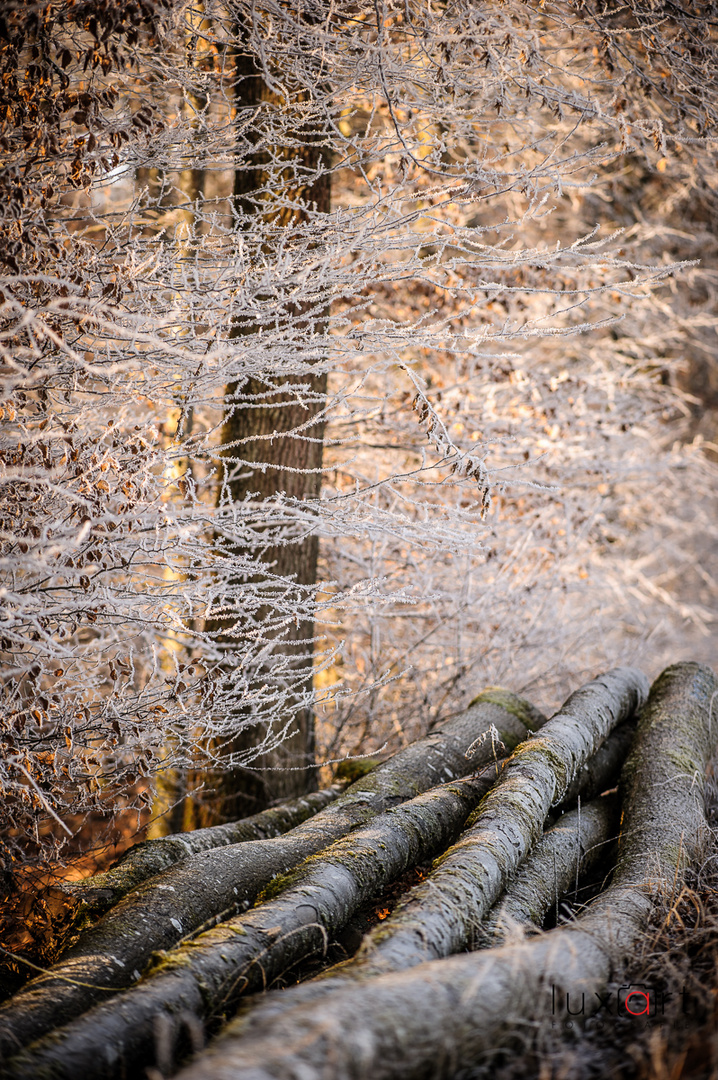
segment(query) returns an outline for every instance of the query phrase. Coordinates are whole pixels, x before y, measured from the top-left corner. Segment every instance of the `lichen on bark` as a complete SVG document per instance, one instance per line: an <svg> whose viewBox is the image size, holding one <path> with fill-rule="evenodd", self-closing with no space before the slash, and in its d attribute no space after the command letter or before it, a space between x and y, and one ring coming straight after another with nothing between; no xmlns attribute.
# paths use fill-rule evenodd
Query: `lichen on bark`
<svg viewBox="0 0 718 1080"><path fill-rule="evenodd" d="M616 793L601 797L566 814L541 837L515 877L480 928L477 944L481 948L496 947L516 934L539 931L548 910L604 855L610 840L617 835L620 805Z"/></svg>

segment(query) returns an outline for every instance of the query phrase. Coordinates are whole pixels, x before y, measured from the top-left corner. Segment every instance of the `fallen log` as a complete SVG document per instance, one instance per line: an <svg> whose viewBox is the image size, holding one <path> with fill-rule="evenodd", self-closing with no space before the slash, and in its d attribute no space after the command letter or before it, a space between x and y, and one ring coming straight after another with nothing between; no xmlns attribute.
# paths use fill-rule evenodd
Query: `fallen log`
<svg viewBox="0 0 718 1080"><path fill-rule="evenodd" d="M617 832L620 803L616 793L612 792L582 808L566 814L542 836L474 936L475 948L495 947L503 943L508 931L524 933L539 929L547 912L576 881L577 871L579 878L590 870L601 857L604 847ZM624 764L636 726L633 719L618 726L601 748L583 768L569 790L579 799L618 783L618 763ZM292 1006L313 1002L355 979L367 977L365 966L350 960L327 969L313 979L281 992L275 992L257 1001L265 1015L274 1006L280 1015L291 1001Z"/></svg>
<svg viewBox="0 0 718 1080"><path fill-rule="evenodd" d="M62 1028L61 1041L54 1035L28 1049L32 1070L49 1070L54 1078L82 1075L84 1079L119 1080L130 1074L139 1074L155 1057L156 1032L162 1031L162 1053L156 1063L164 1073L181 1051L185 1017L215 1019L231 1009L243 993L261 990L297 963L324 952L331 935L340 930L357 911L407 868L435 856L457 837L468 815L495 781L497 769L491 765L483 774L442 785L376 817L370 825L347 836L310 858L283 878L275 879L263 895L264 901L245 915L233 918L168 953L158 954L142 982ZM98 1054L98 1030L110 1054Z"/></svg>
<svg viewBox="0 0 718 1080"><path fill-rule="evenodd" d="M601 859L604 847L616 834L619 818L620 802L616 793L612 792L586 806L565 815L541 837L500 899L494 906L475 936L475 947L480 949L500 946L508 938L525 937L527 932L538 933L546 914L563 895ZM351 979L367 978L366 971L350 962L329 968L313 979L282 991L275 991L246 1003L245 1008L259 1008L265 1023L273 1013L280 1018L288 1009L314 1002L352 984ZM172 1041L166 1038L164 1048L169 1063Z"/></svg>
<svg viewBox="0 0 718 1080"><path fill-rule="evenodd" d="M559 814L575 806L579 797L586 803L594 800L605 791L617 784L623 766L632 744L636 730L636 715L618 725L599 749L581 768L553 813Z"/></svg>
<svg viewBox="0 0 718 1080"><path fill-rule="evenodd" d="M86 917L102 914L144 881L193 854L215 848L256 840L269 839L283 835L310 818L336 800L346 788L346 784L334 784L328 788L291 800L239 821L144 841L130 848L112 868L82 880L62 883L53 887L53 894L66 903L81 905L82 915Z"/></svg>
<svg viewBox="0 0 718 1080"><path fill-rule="evenodd" d="M540 928L547 913L577 880L589 872L604 855L606 847L618 833L620 802L616 793L601 795L616 784L636 732L636 721L633 717L615 728L606 741L581 769L559 805L558 811L578 802L578 809L563 814L540 838L515 877L480 927L476 946L483 948L501 945L510 929L536 930Z"/></svg>
<svg viewBox="0 0 718 1080"><path fill-rule="evenodd" d="M646 677L636 669L616 668L589 683L571 695L563 707L543 727L540 732L516 749L504 768L499 781L482 802L472 823L457 844L443 855L427 878L411 891L384 923L367 935L357 956L337 968L337 976L365 977L389 971L399 971L422 962L447 956L473 945L477 929L541 834L550 808L562 801L568 788L613 729L644 703L648 689Z"/></svg>
<svg viewBox="0 0 718 1080"><path fill-rule="evenodd" d="M229 1026L224 1036L179 1075L182 1080L328 1080L392 1080L447 1077L526 1031L536 1019L549 1018L555 999L569 993L574 1011L580 1001L585 1012L611 1008L612 993L605 990L610 978L618 975L644 931L653 906L674 897L688 863L699 858L707 832L704 804L705 772L718 737L718 681L708 668L686 663L667 669L654 684L640 720L635 747L622 775L624 826L620 839L618 864L611 886L594 901L574 925L545 933L519 944L423 964L408 971L383 975L324 996L318 1003L289 1008L280 1016L275 1005L265 1013L261 1006ZM646 1006L639 995L634 1014Z"/></svg>
<svg viewBox="0 0 718 1080"><path fill-rule="evenodd" d="M620 807L618 794L611 793L566 814L541 837L499 901L494 906L480 929L477 943L480 948L496 947L518 932L524 936L527 931L536 932L540 930L547 912L600 860L612 838L617 835Z"/></svg>
<svg viewBox="0 0 718 1080"><path fill-rule="evenodd" d="M515 877L473 936L473 943L476 948L498 945L507 923L540 926L546 912L575 881L577 852L579 856L579 874L586 872L599 856L602 843L617 825L617 799L601 801L584 811L583 820L580 811L563 815L557 824L540 838ZM594 799L595 795L616 784L636 729L635 715L617 726L597 752L578 771L557 809L583 798ZM370 977L374 974L362 951L354 958L329 968L313 979L279 995L275 994L264 1000L262 1007L265 1012L271 1005L271 998L278 998L277 1009L282 1012L289 995L293 1004L312 1002L346 984L348 980ZM383 922L369 938L382 936L388 924ZM469 817L469 823L474 825L482 807ZM499 921L498 912L506 906L503 918Z"/></svg>
<svg viewBox="0 0 718 1080"><path fill-rule="evenodd" d="M192 832L163 836L142 842L130 848L114 866L105 871L81 880L52 884L43 895L43 900L51 916L51 929L46 950L51 963L72 945L83 931L126 895L145 881L192 854L218 847L281 836L317 813L336 799L346 788L347 784L337 783L327 788L287 802L236 822L196 830Z"/></svg>
<svg viewBox="0 0 718 1080"><path fill-rule="evenodd" d="M271 879L292 869L297 863L362 825L390 806L400 804L440 782L457 778L494 759L492 740L487 738L473 759L466 759L466 749L492 727L508 749L517 745L545 719L528 702L508 692L492 691L477 697L465 713L398 753L349 787L335 802L281 838L248 842L194 854L145 883L124 898L82 936L59 962L0 1007L0 1059L9 1057L24 1046L84 1012L98 1001L137 981L152 954L198 932L208 921L217 922L249 907Z"/></svg>

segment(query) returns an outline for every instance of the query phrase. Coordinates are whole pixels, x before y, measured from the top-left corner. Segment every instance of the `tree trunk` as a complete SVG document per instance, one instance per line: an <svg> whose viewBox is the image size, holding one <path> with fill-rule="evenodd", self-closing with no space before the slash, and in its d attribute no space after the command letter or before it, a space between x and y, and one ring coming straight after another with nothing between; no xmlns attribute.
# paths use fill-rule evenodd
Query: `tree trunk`
<svg viewBox="0 0 718 1080"><path fill-rule="evenodd" d="M698 859L707 830L704 806L705 772L718 735L714 715L718 684L711 670L695 664L677 664L657 679L641 717L635 749L624 773L624 826L620 841L618 866L611 887L598 897L576 924L540 935L521 944L435 961L404 972L388 974L323 997L318 1003L288 1009L284 1015L260 1007L232 1025L214 1047L179 1075L185 1080L319 1080L326 1077L330 1062L332 1080L417 1080L452 1076L527 1032L535 1020L550 1022L553 1002L569 993L574 1009L580 1001L588 1014L615 1000L606 984L621 974L625 962L642 935L653 906L674 896L688 862Z"/></svg>
<svg viewBox="0 0 718 1080"><path fill-rule="evenodd" d="M269 529L261 560L268 566L264 581L268 602L250 621L241 613L214 620L210 626L234 654L243 634L258 629L266 641L274 639L273 656L289 657L298 682L292 733L275 749L254 758L250 767L219 768L202 777L208 795L196 796L196 824L207 826L259 812L275 800L295 797L316 788L313 711L299 700L312 689L314 619L303 617L283 627L280 638L270 623L295 600L311 601L316 583L319 542L317 534L292 525L289 537L280 535L281 522ZM327 372L310 370L303 376L284 377L279 371L269 380L250 378L227 385L222 437L224 470L220 498L237 505L249 500L254 505L268 504L281 492L288 502L314 500L320 492ZM330 213L331 186L328 165L317 131L298 132L294 147L253 151L234 175L234 206L239 228L249 228L259 215L281 242L309 222L309 215ZM248 48L241 48L246 36L238 26L235 97L238 122L244 125L248 111L282 105ZM293 332L311 336L324 331L326 312L314 312L285 301L283 317ZM267 730L249 727L224 745L224 753L245 756L263 741ZM235 338L262 330L260 317L255 324L238 326L232 332ZM293 101L309 101L306 91ZM276 156L287 166L278 172Z"/></svg>
<svg viewBox="0 0 718 1080"><path fill-rule="evenodd" d="M349 787L336 801L283 837L262 841L253 841L194 854L144 884L121 901L82 936L57 965L28 984L20 993L0 1008L0 1055L7 1056L94 1005L100 995L113 993L137 980L155 951L170 948L209 921L214 923L250 906L273 877L287 873L303 860L393 805L399 804L442 782L454 779L494 760L491 739L485 739L474 756L466 758L466 749L493 726L508 749L517 745L543 721L542 715L517 696L506 693L503 706L495 703L495 694L488 694L488 701L478 697L468 711L395 755Z"/></svg>

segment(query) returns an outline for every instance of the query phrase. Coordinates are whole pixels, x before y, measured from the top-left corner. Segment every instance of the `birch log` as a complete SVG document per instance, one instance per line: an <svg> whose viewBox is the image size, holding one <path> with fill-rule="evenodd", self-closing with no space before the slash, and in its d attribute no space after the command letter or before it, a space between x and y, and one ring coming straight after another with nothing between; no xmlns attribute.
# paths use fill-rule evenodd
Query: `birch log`
<svg viewBox="0 0 718 1080"><path fill-rule="evenodd" d="M718 737L718 681L708 668L684 662L666 670L654 684L640 719L636 742L622 777L624 824L619 846L619 860L612 884L574 925L542 934L523 943L423 964L408 971L381 976L322 997L319 1003L290 1008L280 1017L274 1008L265 1016L260 1007L230 1026L214 1046L180 1074L180 1080L328 1080L416 1080L447 1077L475 1062L479 1056L504 1044L533 1021L550 1018L554 996L570 993L574 1007L581 999L587 1013L611 1006L612 993L605 989L610 979L619 975L641 937L654 904L670 901L681 884L685 866L699 858L707 832L704 804L705 772Z"/></svg>
<svg viewBox="0 0 718 1080"><path fill-rule="evenodd" d="M271 880L391 806L402 803L442 781L454 779L492 761L494 750L488 737L471 760L466 757L466 749L493 726L506 746L514 747L545 719L526 701L508 692L492 691L475 699L468 711L397 754L351 785L335 802L282 837L233 845L192 855L148 881L128 895L90 928L59 962L0 1007L0 1060L89 1009L92 1005L138 980L152 954L198 932L208 922L218 922L250 906Z"/></svg>

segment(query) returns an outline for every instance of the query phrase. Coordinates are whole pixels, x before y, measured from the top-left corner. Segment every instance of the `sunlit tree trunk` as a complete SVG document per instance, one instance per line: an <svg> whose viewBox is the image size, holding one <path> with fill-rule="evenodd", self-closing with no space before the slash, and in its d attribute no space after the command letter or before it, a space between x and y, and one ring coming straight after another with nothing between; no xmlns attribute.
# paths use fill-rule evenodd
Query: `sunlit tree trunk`
<svg viewBox="0 0 718 1080"><path fill-rule="evenodd" d="M170 212L173 224L170 233L171 242L175 243L178 262L190 260L208 229L208 223L203 211L207 177L206 169L190 166L169 177L154 168L139 168L135 176L138 189L147 188L149 205L159 211L165 208ZM192 777L186 767L169 766L157 774L152 817L147 832L148 839L156 839L194 828L193 807L187 796ZM207 29L207 21L204 16L203 5L199 3L187 23L186 54L188 67L196 67L201 60L198 44L204 37L191 34L190 29ZM206 96L186 91L182 110L196 129L196 118L204 112L208 104ZM186 437L192 433L194 410L192 406L183 408L182 432ZM193 475L192 459L184 458L175 465L178 475ZM168 759L176 752L179 740L171 739L167 747ZM163 225L164 214L159 214L159 226Z"/></svg>

